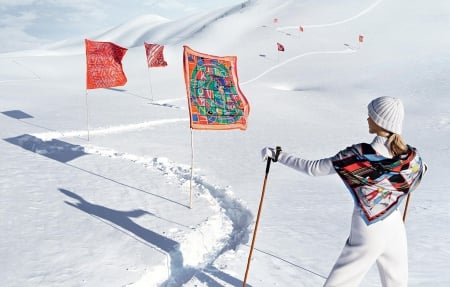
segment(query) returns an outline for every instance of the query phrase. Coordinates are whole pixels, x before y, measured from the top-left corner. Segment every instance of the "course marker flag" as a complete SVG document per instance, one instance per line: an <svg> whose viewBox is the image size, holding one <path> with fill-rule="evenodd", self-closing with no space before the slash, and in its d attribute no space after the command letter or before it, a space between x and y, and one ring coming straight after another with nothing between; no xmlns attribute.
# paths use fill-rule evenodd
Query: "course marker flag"
<svg viewBox="0 0 450 287"><path fill-rule="evenodd" d="M149 68L154 67L166 67L167 63L164 58L163 54L164 46L162 45L156 44L152 44L144 42L145 50L146 50L147 62Z"/></svg>
<svg viewBox="0 0 450 287"><path fill-rule="evenodd" d="M86 52L87 76L87 89L106 88L125 85L127 81L125 74L124 74L121 61L128 49L119 46L110 42L105 42L91 41L85 38Z"/></svg>
<svg viewBox="0 0 450 287"><path fill-rule="evenodd" d="M239 88L236 63L237 61L237 56L214 56L194 51L185 45L183 58L184 64L184 74L190 114L190 123L191 129L210 130L215 130L238 129L245 130L247 127L247 120L250 109L249 103Z"/></svg>

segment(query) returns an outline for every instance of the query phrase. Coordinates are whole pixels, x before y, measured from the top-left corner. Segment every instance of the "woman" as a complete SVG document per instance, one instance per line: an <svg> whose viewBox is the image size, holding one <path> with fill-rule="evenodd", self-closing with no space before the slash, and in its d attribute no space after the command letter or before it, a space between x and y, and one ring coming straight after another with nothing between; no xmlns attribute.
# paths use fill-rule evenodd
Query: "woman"
<svg viewBox="0 0 450 287"><path fill-rule="evenodd" d="M373 100L368 106L368 116L369 133L376 135L371 144L362 143L354 145L343 150L332 157L318 160L306 160L281 151L278 157L278 162L304 173L313 176L327 175L336 173L340 176L351 193L355 203L352 218L350 235L324 286L329 287L349 287L358 286L372 265L376 261L383 287L407 287L408 266L406 234L399 206L401 199L416 187L426 169L416 149L404 143L401 135L404 112L403 104L399 99L390 97L380 97ZM276 157L274 148L265 147L261 152L264 159Z"/></svg>

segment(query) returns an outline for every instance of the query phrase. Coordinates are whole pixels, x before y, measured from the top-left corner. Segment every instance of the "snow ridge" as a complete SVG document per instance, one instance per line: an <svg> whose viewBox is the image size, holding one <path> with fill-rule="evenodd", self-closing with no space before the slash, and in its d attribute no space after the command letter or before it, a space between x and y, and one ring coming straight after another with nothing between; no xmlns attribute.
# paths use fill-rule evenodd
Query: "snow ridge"
<svg viewBox="0 0 450 287"><path fill-rule="evenodd" d="M143 130L149 128L160 125L165 124L177 122L189 121L189 118L175 118L171 119L164 119L160 120L148 121L132 124L121 125L108 127L104 128L98 128L90 130L85 130L61 131L53 131L42 133L36 133L32 135L45 141L53 139L69 138L73 138L77 137L82 138L86 137L89 135L100 135L115 134L119 133L139 130Z"/></svg>

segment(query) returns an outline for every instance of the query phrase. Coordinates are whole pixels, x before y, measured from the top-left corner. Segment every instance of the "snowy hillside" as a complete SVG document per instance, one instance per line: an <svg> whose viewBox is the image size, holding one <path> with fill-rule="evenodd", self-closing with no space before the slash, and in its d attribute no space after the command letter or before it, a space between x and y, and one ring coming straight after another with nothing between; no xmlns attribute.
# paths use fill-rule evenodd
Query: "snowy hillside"
<svg viewBox="0 0 450 287"><path fill-rule="evenodd" d="M445 0L423 1L344 0L340 1L268 1L258 0L175 20L146 14L98 35L92 35L91 40L110 41L129 49L122 62L128 81L124 87L86 91L84 39L67 39L43 49L0 54L0 193L0 286L129 286L242 286L265 170L259 151L265 146L281 145L284 150L311 159L327 157L354 143L372 141L367 131L367 102L381 95L401 97L405 105L404 139L420 150L430 170L412 199L407 218L411 287L450 285L450 228L448 160L450 141L450 37L450 6ZM352 204L350 195L337 177L310 178L277 164L272 164L248 282L249 286L322 286L348 235ZM182 45L210 55L237 55L240 86L251 105L248 130L193 131L194 160L193 207L189 209L189 194L191 159L191 135L182 67ZM143 41L163 44L167 68L147 69ZM374 267L366 277L362 286L381 286ZM285 46L285 52L277 51L277 41ZM358 35L364 35L364 42L358 42Z"/></svg>

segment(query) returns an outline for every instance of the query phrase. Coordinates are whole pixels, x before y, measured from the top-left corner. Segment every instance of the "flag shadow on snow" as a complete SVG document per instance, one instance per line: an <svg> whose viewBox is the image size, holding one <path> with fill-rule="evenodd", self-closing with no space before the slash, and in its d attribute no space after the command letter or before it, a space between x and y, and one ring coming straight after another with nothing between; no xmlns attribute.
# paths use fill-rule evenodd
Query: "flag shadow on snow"
<svg viewBox="0 0 450 287"><path fill-rule="evenodd" d="M65 164L73 168L111 182L142 192L146 193L182 206L189 207L186 205L163 196L133 186L94 172L77 166L68 162L85 155L90 155L84 151L84 147L77 145L70 144L70 143L54 139L50 141L44 141L32 135L26 134L23 135L11 138L3 139L5 141L18 146L24 149L57 161Z"/></svg>
<svg viewBox="0 0 450 287"><path fill-rule="evenodd" d="M34 136L27 134L15 137L4 139L5 141L23 148L24 149L41 155L46 157L60 162L65 163L82 156L86 155L88 154L84 152L84 148L78 145L74 145L66 142L54 139L50 141L44 141Z"/></svg>
<svg viewBox="0 0 450 287"><path fill-rule="evenodd" d="M20 110L9 110L11 111L7 111L1 112L1 113L7 116L18 120L30 118L32 118L34 117Z"/></svg>
<svg viewBox="0 0 450 287"><path fill-rule="evenodd" d="M141 209L136 209L128 211L123 211L111 209L101 205L93 204L74 192L59 187L58 191L77 202L63 201L68 205L76 208L91 215L99 218L102 222L106 222L112 226L123 232L124 230L143 240L151 245L160 249L166 253L170 258L170 271L171 277L161 286L181 286L193 278L196 278L211 287L224 287L213 276L235 286L241 286L244 282L227 274L213 267L211 263L204 269L196 269L192 267L184 266L183 261L183 255L179 248L179 243L171 239L146 228L134 222L131 218L136 218L146 215L159 217L157 215Z"/></svg>
<svg viewBox="0 0 450 287"><path fill-rule="evenodd" d="M36 127L51 131L56 131L47 127L36 124L29 121L25 121L28 119L35 119L34 116L31 115L23 111L19 110L8 110L10 111L6 111L0 112L0 113L4 115L17 120L25 124Z"/></svg>

